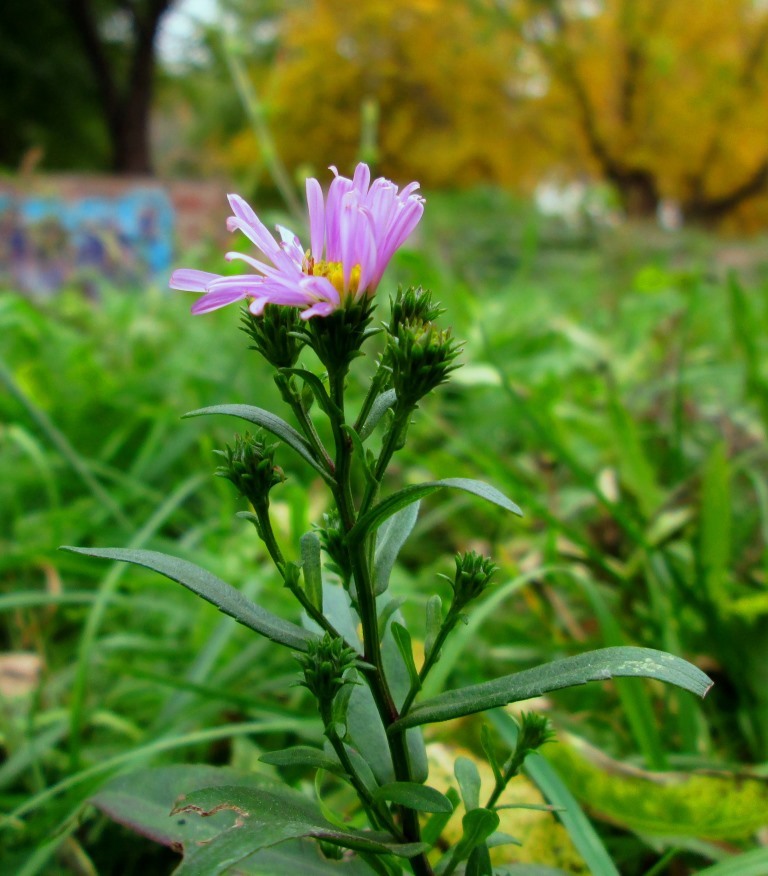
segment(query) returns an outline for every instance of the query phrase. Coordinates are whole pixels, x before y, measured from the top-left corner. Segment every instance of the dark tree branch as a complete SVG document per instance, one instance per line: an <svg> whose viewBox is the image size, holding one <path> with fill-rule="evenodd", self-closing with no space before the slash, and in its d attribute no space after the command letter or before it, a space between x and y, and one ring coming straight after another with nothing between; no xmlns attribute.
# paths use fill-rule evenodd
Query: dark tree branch
<svg viewBox="0 0 768 876"><path fill-rule="evenodd" d="M691 200L683 206L683 212L686 217L694 221L717 222L744 202L764 192L768 186L768 159L766 157L742 183L736 186L729 191L718 196Z"/></svg>

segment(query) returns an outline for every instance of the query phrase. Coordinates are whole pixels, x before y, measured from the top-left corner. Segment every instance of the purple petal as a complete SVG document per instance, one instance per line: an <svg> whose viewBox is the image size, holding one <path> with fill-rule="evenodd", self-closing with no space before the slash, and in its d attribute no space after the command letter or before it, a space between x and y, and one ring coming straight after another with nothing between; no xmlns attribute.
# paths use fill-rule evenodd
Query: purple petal
<svg viewBox="0 0 768 876"><path fill-rule="evenodd" d="M277 266L283 268L290 260L285 254L266 227L258 218L250 206L238 195L231 194L227 196L235 216L228 217L227 226L230 231L240 230Z"/></svg>
<svg viewBox="0 0 768 876"><path fill-rule="evenodd" d="M242 290L229 290L210 292L197 300L191 308L191 312L196 315L209 312L223 307L236 301L241 300L247 296L247 291Z"/></svg>
<svg viewBox="0 0 768 876"><path fill-rule="evenodd" d="M424 210L423 201L411 200L403 206L388 229L384 239L380 245L378 255L379 261L377 282L396 249L400 247L414 229L420 220Z"/></svg>
<svg viewBox="0 0 768 876"><path fill-rule="evenodd" d="M318 302L300 313L300 318L303 320L307 320L315 316L319 316L322 317L327 316L335 310L334 306L327 302Z"/></svg>
<svg viewBox="0 0 768 876"><path fill-rule="evenodd" d="M270 303L269 298L261 297L262 298L257 298L251 302L248 309L253 314L257 316L262 316L266 304Z"/></svg>
<svg viewBox="0 0 768 876"><path fill-rule="evenodd" d="M312 257L318 262L322 259L325 240L325 208L322 190L318 181L310 177L306 182L307 201L310 223L310 241Z"/></svg>
<svg viewBox="0 0 768 876"><path fill-rule="evenodd" d="M360 264L360 273L357 298L361 297L365 292L372 293L379 278L376 278L377 270L377 250L372 220L369 211L363 208L360 213L358 238L356 242L356 264Z"/></svg>
<svg viewBox="0 0 768 876"><path fill-rule="evenodd" d="M333 305L334 309L340 307L340 296L338 291L332 283L326 277L316 276L311 276L302 281L301 286L305 296L307 303L313 303L319 301L326 301Z"/></svg>
<svg viewBox="0 0 768 876"><path fill-rule="evenodd" d="M360 162L356 167L353 179L353 186L360 194L362 199L364 199L367 193L370 182L370 168L364 163Z"/></svg>
<svg viewBox="0 0 768 876"><path fill-rule="evenodd" d="M304 260L304 252L299 239L295 233L280 225L276 226L281 238L283 250L296 265L300 270Z"/></svg>
<svg viewBox="0 0 768 876"><path fill-rule="evenodd" d="M342 261L341 226L341 217L343 205L343 200L346 194L353 190L352 181L344 177L336 176L329 188L326 203L326 260L334 262Z"/></svg>
<svg viewBox="0 0 768 876"><path fill-rule="evenodd" d="M219 278L220 275L204 271L192 269L178 269L173 271L169 280L169 287L176 290L194 292L205 292L211 282Z"/></svg>

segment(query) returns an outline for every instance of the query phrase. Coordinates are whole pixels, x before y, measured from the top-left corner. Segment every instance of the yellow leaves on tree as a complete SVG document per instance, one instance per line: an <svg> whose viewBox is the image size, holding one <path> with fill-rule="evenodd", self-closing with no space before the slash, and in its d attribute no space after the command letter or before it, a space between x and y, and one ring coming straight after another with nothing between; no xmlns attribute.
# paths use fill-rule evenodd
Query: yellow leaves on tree
<svg viewBox="0 0 768 876"><path fill-rule="evenodd" d="M511 30L502 33L465 3L436 0L310 0L285 16L281 55L265 87L273 102L272 129L282 157L293 168L309 160L318 168L333 162L347 171L358 156L365 135L363 106L375 107L377 119L376 142L377 170L398 179L417 178L432 186L465 186L488 180L514 185L535 166L534 155L523 155L514 147L523 116L506 90L517 38Z"/></svg>
<svg viewBox="0 0 768 876"><path fill-rule="evenodd" d="M564 0L523 0L508 4L498 17L526 40L548 85L540 100L538 121L555 154L574 171L586 169L612 183L617 189L629 214L641 215L653 213L662 197L676 201L689 219L717 223L737 210L755 212L754 198L764 193L768 182L768 114L764 108L768 83L768 7L753 0L710 0L696 5L687 0L609 0L575 3Z"/></svg>
<svg viewBox="0 0 768 876"><path fill-rule="evenodd" d="M710 0L694 5L688 0L343 0L301 0L282 15L279 56L271 68L256 74L261 93L269 96L270 124L280 155L290 168L336 164L349 171L369 136L362 107L376 107L376 169L399 180L417 178L429 186L464 186L486 181L526 190L548 173L605 180L613 184L629 214L651 215L663 197L677 202L689 219L716 223L732 216L754 224L767 208L768 162L768 6L755 0Z"/></svg>

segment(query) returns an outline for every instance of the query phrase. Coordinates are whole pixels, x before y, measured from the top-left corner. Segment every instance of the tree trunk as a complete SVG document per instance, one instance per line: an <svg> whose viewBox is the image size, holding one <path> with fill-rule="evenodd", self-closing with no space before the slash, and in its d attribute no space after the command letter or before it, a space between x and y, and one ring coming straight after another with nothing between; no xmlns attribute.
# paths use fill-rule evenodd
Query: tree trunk
<svg viewBox="0 0 768 876"><path fill-rule="evenodd" d="M655 178L651 173L645 170L622 170L615 170L609 177L611 181L616 188L627 216L634 219L644 219L655 218L660 200Z"/></svg>
<svg viewBox="0 0 768 876"><path fill-rule="evenodd" d="M141 8L131 7L133 39L130 52L128 73L123 82L118 82L115 67L110 60L109 49L102 41L91 0L67 0L70 17L79 35L94 76L99 93L112 152L112 170L119 174L151 175L150 119L155 67L155 40L161 18L174 0L147 0Z"/></svg>

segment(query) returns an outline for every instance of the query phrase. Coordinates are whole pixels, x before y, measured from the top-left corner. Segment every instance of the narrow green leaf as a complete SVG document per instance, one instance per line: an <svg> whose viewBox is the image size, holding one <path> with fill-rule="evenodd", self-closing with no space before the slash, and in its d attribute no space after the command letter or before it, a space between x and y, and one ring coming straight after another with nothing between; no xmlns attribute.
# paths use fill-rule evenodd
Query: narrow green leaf
<svg viewBox="0 0 768 876"><path fill-rule="evenodd" d="M475 847L470 854L463 876L493 876L493 872L488 845L484 843Z"/></svg>
<svg viewBox="0 0 768 876"><path fill-rule="evenodd" d="M418 517L420 503L416 502L407 506L383 523L378 532L374 564L374 570L375 592L377 596L384 592L388 588L391 573L398 555L414 527Z"/></svg>
<svg viewBox="0 0 768 876"><path fill-rule="evenodd" d="M507 866L494 868L494 876L568 876L568 873L564 870L543 865L519 864L515 864Z"/></svg>
<svg viewBox="0 0 768 876"><path fill-rule="evenodd" d="M382 636L382 654L385 673L396 707L401 708L412 686L412 670L406 665L406 661L395 638L393 627L396 622L404 627L404 620L398 611L391 615L390 625L385 626ZM406 732L406 740L411 768L411 779L420 783L426 781L428 774L428 764L423 737L420 728L412 728Z"/></svg>
<svg viewBox="0 0 768 876"><path fill-rule="evenodd" d="M463 831L461 840L455 849L454 856L460 861L466 859L476 847L484 843L498 828L500 819L496 812L483 808L475 808L465 814L462 820Z"/></svg>
<svg viewBox="0 0 768 876"><path fill-rule="evenodd" d="M507 833L500 831L496 831L487 839L487 845L489 849L499 847L505 845L513 845L522 846L521 841Z"/></svg>
<svg viewBox="0 0 768 876"><path fill-rule="evenodd" d="M322 750L306 746L295 746L295 747L264 753L259 759L260 761L274 766L305 767L325 770L341 776L347 775L338 761L325 754Z"/></svg>
<svg viewBox="0 0 768 876"><path fill-rule="evenodd" d="M394 390L387 390L379 395L372 404L370 412L365 422L360 429L360 437L363 442L370 436L386 412L395 405L397 398Z"/></svg>
<svg viewBox="0 0 768 876"><path fill-rule="evenodd" d="M300 651L306 651L308 641L312 638L312 634L298 626L279 617L251 602L239 591L207 571L190 562L155 551L112 548L99 549L65 546L61 549L94 557L131 563L151 569L181 584L245 626L278 643Z"/></svg>
<svg viewBox="0 0 768 876"><path fill-rule="evenodd" d="M392 622L390 629L395 642L402 657L408 673L412 687L419 688L420 686L419 674L414 661L411 637L407 629L401 624L396 622Z"/></svg>
<svg viewBox="0 0 768 876"><path fill-rule="evenodd" d="M480 808L481 778L476 764L470 759L462 756L457 758L454 765L454 773L460 789L465 808L468 812Z"/></svg>
<svg viewBox="0 0 768 876"><path fill-rule="evenodd" d="M300 546L302 561L302 570L304 578L305 590L310 602L321 613L323 609L323 592L321 562L321 542L316 532L311 531L304 534L300 540Z"/></svg>
<svg viewBox="0 0 768 876"><path fill-rule="evenodd" d="M310 837L362 852L410 857L426 849L424 843L398 844L386 833L338 828L326 819L315 802L288 788L249 788L235 785L206 788L187 794L170 814L190 813L206 817L223 812L233 813L233 825L205 844L185 847L184 861L176 872L180 876L217 876L260 849L290 839Z"/></svg>
<svg viewBox="0 0 768 876"><path fill-rule="evenodd" d="M280 371L300 377L311 389L320 407L327 416L332 417L339 415L338 409L331 399L321 379L316 375L307 369L297 368L285 368Z"/></svg>
<svg viewBox="0 0 768 876"><path fill-rule="evenodd" d="M441 480L409 486L386 498L364 515L350 531L347 537L351 543L362 541L368 533L374 531L387 519L403 508L442 488L458 489L480 497L522 517L522 512L518 506L495 488L480 481L463 478L449 478Z"/></svg>
<svg viewBox="0 0 768 876"><path fill-rule="evenodd" d="M198 416L220 414L238 417L261 427L273 434L293 449L330 483L334 483L332 475L315 457L311 447L299 432L282 419L268 411L252 406L240 404L230 404L226 405L217 405L199 409L184 414L182 418L189 418Z"/></svg>
<svg viewBox="0 0 768 876"><path fill-rule="evenodd" d="M431 816L425 825L422 831L422 838L430 847L434 845L442 834L444 829L450 820L453 811L460 801L459 795L455 788L449 787L445 795L451 804L451 812L437 813Z"/></svg>
<svg viewBox="0 0 768 876"><path fill-rule="evenodd" d="M652 649L631 647L616 647L602 649L556 661L487 682L453 690L424 701L411 709L407 715L392 725L389 731L398 732L408 727L451 719L539 696L547 692L599 680L606 680L616 677L638 677L653 678L675 685L703 697L711 687L712 681L695 666L670 654Z"/></svg>
<svg viewBox="0 0 768 876"><path fill-rule="evenodd" d="M374 794L374 798L378 801L386 801L419 811L434 813L453 813L453 806L450 800L440 792L428 786L412 782L392 782L377 789Z"/></svg>
<svg viewBox="0 0 768 876"><path fill-rule="evenodd" d="M487 760L492 769L495 779L498 783L502 783L502 773L499 765L491 738L490 731L487 724L483 723L481 727L480 739L481 745Z"/></svg>
<svg viewBox="0 0 768 876"><path fill-rule="evenodd" d="M729 598L727 589L731 550L731 510L730 467L725 447L721 442L713 448L705 465L701 496L700 540L699 549L705 589L711 601L716 605L723 605Z"/></svg>
<svg viewBox="0 0 768 876"><path fill-rule="evenodd" d="M426 606L426 626L424 646L425 658L429 657L434 646L441 628L443 620L442 615L442 602L439 595L435 594L428 599Z"/></svg>
<svg viewBox="0 0 768 876"><path fill-rule="evenodd" d="M303 876L371 876L372 870L364 860L362 856L340 861L327 859L318 854L316 843L310 840L288 840L276 846L263 849L240 862L237 867L237 876L278 876L296 874Z"/></svg>
<svg viewBox="0 0 768 876"><path fill-rule="evenodd" d="M763 847L727 858L699 871L699 876L764 876L768 871L768 848Z"/></svg>
<svg viewBox="0 0 768 876"><path fill-rule="evenodd" d="M620 475L625 485L634 496L644 518L649 521L665 499L664 494L658 484L656 472L645 450L637 422L631 415L622 401L621 394L612 375L607 372L606 379L608 394L608 411L614 434L613 446L616 450Z"/></svg>
<svg viewBox="0 0 768 876"><path fill-rule="evenodd" d="M359 460L362 467L366 482L371 483L374 479L374 475L372 467L372 458L370 452L367 453L358 434L352 426L348 424L342 424L341 428L351 439L354 449L354 453Z"/></svg>
<svg viewBox="0 0 768 876"><path fill-rule="evenodd" d="M388 625L392 617L403 604L406 600L402 596L388 601L379 613L378 621L379 637L383 639Z"/></svg>

